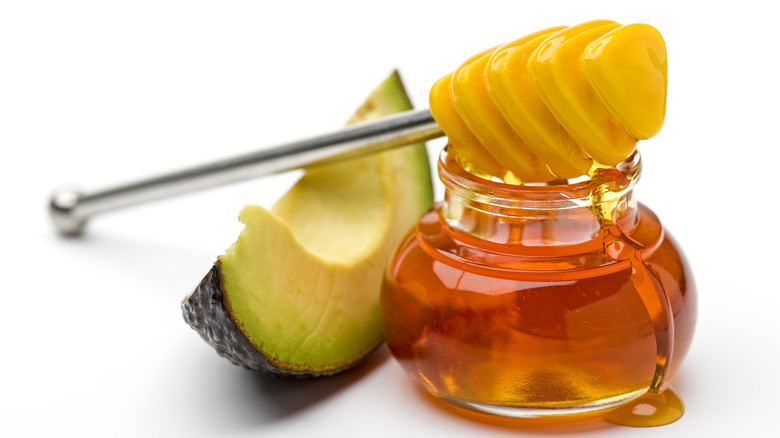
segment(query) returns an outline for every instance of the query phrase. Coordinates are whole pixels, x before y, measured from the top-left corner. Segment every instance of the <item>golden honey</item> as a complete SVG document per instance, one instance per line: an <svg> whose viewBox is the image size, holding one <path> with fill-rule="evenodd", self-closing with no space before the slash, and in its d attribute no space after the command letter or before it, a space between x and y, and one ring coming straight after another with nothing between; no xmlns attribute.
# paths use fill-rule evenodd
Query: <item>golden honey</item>
<svg viewBox="0 0 780 438"><path fill-rule="evenodd" d="M515 185L483 179L468 172L453 153L443 151L438 170L445 187L445 199L427 212L399 247L389 265L380 303L386 342L398 362L418 385L436 397L466 408L513 417L573 417L588 413L603 413L632 401L650 391L658 391L683 360L692 340L696 316L696 293L693 279L680 249L651 210L635 201L633 190L642 168L637 152L614 168L600 169L588 180L555 184Z"/></svg>

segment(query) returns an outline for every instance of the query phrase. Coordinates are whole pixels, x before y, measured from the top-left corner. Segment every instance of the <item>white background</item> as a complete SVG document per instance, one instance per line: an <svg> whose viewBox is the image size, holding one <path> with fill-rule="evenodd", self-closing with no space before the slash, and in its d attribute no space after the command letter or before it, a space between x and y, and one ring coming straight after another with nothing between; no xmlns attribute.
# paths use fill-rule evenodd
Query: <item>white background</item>
<svg viewBox="0 0 780 438"><path fill-rule="evenodd" d="M134 1L0 1L0 337L0 436L21 436L286 436L551 436L777 436L780 353L777 187L778 151L778 39L776 15L759 2L514 2L400 1L388 2ZM211 350L182 320L179 304L239 232L236 214L247 202L269 206L297 178L293 172L96 217L80 240L57 237L45 212L51 189L67 181L95 189L339 128L361 101L394 67L400 69L415 105L425 108L430 85L473 53L545 27L599 18L651 23L665 35L669 56L669 94L666 126L656 138L642 143L645 170L636 195L655 210L686 250L699 286L699 319L692 351L672 382L688 407L681 421L659 429L632 429L594 422L576 427L496 427L460 418L436 406L417 390L383 348L364 367L336 378L310 382L281 382L234 366ZM428 147L433 158L444 143L434 140Z"/></svg>

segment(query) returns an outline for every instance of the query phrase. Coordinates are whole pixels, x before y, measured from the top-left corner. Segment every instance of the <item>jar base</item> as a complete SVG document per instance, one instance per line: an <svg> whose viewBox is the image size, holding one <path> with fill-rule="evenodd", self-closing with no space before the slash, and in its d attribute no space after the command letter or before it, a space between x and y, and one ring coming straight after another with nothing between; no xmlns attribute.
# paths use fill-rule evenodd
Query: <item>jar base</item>
<svg viewBox="0 0 780 438"><path fill-rule="evenodd" d="M452 398L437 396L431 393L431 396L456 407L479 413L488 414L499 417L521 419L544 419L564 421L579 421L583 419L600 416L642 396L647 390L643 389L618 396L575 407L532 407L513 406L471 402Z"/></svg>

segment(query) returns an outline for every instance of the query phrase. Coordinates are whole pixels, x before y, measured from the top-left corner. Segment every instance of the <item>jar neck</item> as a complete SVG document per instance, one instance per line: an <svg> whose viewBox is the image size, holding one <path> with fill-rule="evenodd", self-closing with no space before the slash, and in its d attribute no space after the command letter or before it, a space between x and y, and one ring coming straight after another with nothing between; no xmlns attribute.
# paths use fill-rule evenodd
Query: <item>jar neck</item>
<svg viewBox="0 0 780 438"><path fill-rule="evenodd" d="M614 168L598 169L591 178L557 183L514 185L485 179L472 174L461 165L455 156L445 148L441 153L438 165L439 175L445 187L444 201L440 210L442 217L453 230L489 242L527 246L558 246L577 245L593 241L613 227L619 227L624 230L634 227L637 221L637 209L633 193L633 188L641 173L641 160L638 151Z"/></svg>

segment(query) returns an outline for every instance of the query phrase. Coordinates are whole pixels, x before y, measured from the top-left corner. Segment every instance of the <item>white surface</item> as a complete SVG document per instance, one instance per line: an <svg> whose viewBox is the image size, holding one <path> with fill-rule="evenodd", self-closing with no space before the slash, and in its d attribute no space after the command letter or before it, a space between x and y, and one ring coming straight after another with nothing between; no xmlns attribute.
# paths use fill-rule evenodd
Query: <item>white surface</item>
<svg viewBox="0 0 780 438"><path fill-rule="evenodd" d="M9 1L0 2L0 96L1 290L0 436L261 436L265 437L330 436L545 436L572 433L578 436L777 436L780 284L775 261L778 253L776 174L780 151L777 136L778 69L776 18L759 3L644 2L640 5L596 2L449 2L417 1L374 2L144 1ZM61 239L54 233L45 211L49 192L60 183L75 182L90 190L338 128L365 96L392 68L399 67L417 107L425 107L429 85L471 54L544 27L598 18L654 24L666 37L670 65L667 122L660 136L642 145L646 169L637 196L656 211L683 246L694 269L700 295L699 320L693 348L674 382L688 409L680 422L658 429L630 429L594 422L582 428L498 428L456 417L426 400L382 349L368 366L334 379L312 382L281 382L237 368L215 354L182 320L179 304L241 228L235 218L243 203L271 204L297 176L289 174L205 192L95 218L83 239ZM429 146L432 157L443 144L434 141Z"/></svg>

